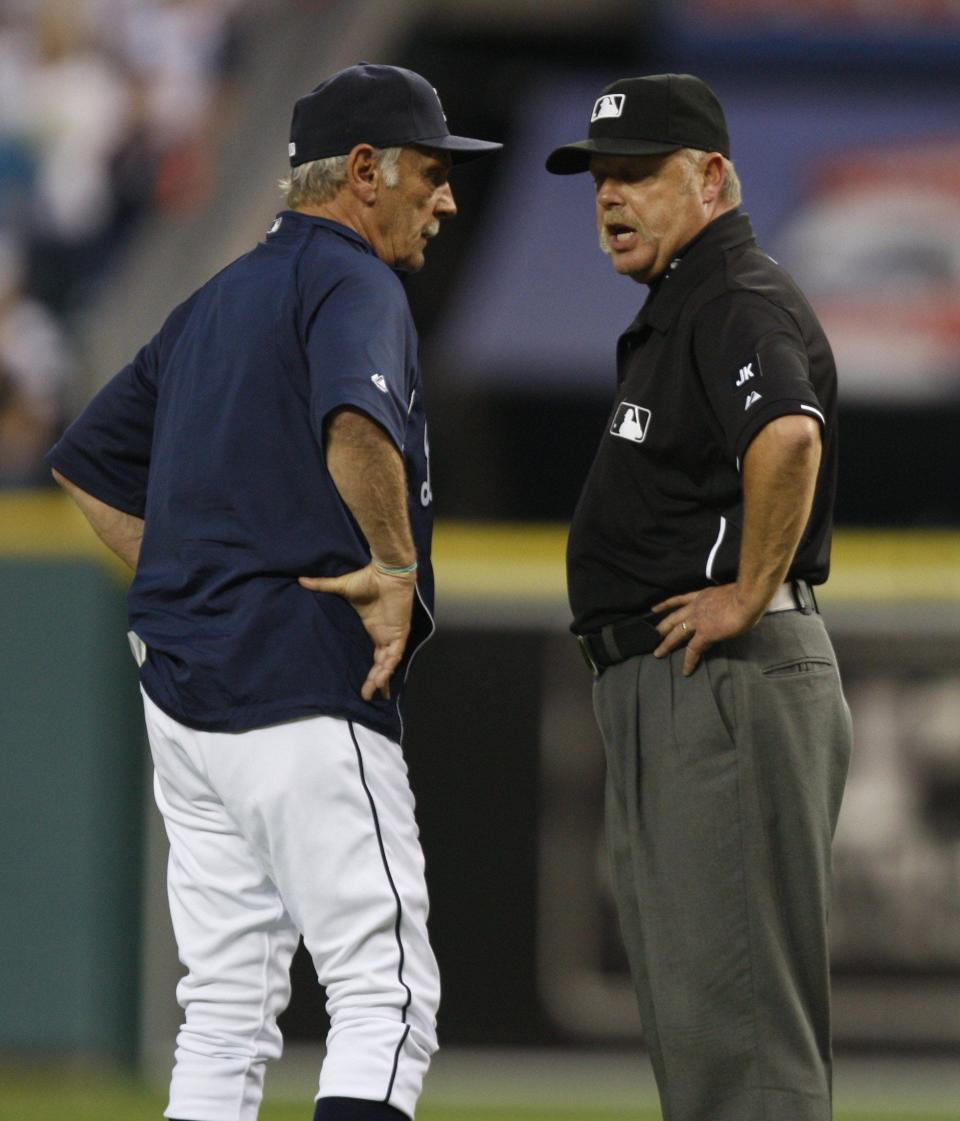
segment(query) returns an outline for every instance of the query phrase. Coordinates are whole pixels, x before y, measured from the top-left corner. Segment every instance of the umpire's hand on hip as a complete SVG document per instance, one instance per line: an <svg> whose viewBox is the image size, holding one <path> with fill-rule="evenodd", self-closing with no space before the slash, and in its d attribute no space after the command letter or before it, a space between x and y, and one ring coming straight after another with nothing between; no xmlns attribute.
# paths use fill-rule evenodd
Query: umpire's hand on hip
<svg viewBox="0 0 960 1121"><path fill-rule="evenodd" d="M374 662L360 691L363 700L371 701L378 690L385 699L390 697L390 680L402 658L409 636L416 583L416 572L400 574L384 573L371 563L361 569L335 577L300 577L299 584L308 590L339 595L354 607L374 645Z"/></svg>
<svg viewBox="0 0 960 1121"><path fill-rule="evenodd" d="M699 591L673 596L653 606L656 613L668 613L656 626L663 640L654 652L656 657L663 657L682 645L686 645L682 672L686 676L692 674L706 650L716 643L746 632L755 625L764 612L767 602L754 596L750 602L746 603L736 583L709 587Z"/></svg>

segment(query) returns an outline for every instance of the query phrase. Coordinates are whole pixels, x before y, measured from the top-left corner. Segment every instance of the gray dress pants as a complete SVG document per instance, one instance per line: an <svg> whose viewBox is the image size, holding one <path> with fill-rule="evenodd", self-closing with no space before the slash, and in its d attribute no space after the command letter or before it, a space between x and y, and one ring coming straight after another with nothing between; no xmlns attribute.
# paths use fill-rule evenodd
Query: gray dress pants
<svg viewBox="0 0 960 1121"><path fill-rule="evenodd" d="M831 847L849 761L851 726L831 644L819 615L792 611L765 615L751 632L713 647L689 679L681 675L682 649L663 660L645 654L607 669L595 684L594 703L607 754L606 831L620 920L665 1121L828 1121L831 1117L831 1042L827 929L831 876Z"/></svg>

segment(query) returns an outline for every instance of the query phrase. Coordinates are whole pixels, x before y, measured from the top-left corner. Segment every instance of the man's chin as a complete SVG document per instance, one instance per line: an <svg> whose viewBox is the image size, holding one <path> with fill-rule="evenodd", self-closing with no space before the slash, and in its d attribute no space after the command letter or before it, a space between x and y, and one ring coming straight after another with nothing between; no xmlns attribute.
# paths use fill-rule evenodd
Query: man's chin
<svg viewBox="0 0 960 1121"><path fill-rule="evenodd" d="M425 257L422 251L401 260L395 262L392 267L396 270L406 273L415 273L420 271L425 265Z"/></svg>
<svg viewBox="0 0 960 1121"><path fill-rule="evenodd" d="M614 253L610 253L611 262L616 273L629 278L639 283L648 282L651 265L642 265L635 261L631 262L629 256L625 254L619 257Z"/></svg>

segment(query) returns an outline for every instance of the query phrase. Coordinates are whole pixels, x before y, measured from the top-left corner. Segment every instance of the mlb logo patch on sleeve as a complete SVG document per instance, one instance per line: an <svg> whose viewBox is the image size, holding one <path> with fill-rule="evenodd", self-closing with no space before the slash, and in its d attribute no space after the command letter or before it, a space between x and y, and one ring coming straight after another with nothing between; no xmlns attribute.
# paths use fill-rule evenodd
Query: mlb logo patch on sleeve
<svg viewBox="0 0 960 1121"><path fill-rule="evenodd" d="M643 407L624 401L618 407L610 430L612 434L637 443L642 443L646 436L651 418L651 411Z"/></svg>

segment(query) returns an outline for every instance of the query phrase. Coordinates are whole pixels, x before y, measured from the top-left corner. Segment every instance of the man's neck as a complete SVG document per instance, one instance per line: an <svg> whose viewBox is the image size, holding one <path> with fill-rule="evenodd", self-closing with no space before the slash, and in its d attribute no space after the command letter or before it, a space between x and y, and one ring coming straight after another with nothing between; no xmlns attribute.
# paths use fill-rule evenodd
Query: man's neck
<svg viewBox="0 0 960 1121"><path fill-rule="evenodd" d="M367 237L363 226L362 217L355 208L345 203L341 197L337 196L328 203L318 204L304 204L293 208L296 212L333 221L350 229L361 236Z"/></svg>
<svg viewBox="0 0 960 1121"><path fill-rule="evenodd" d="M645 281L653 294L664 278L668 277L673 267L677 265L687 253L717 221L736 210L736 206L726 205L722 209L717 208L707 222L685 244L681 246L671 258L664 270L655 277Z"/></svg>

